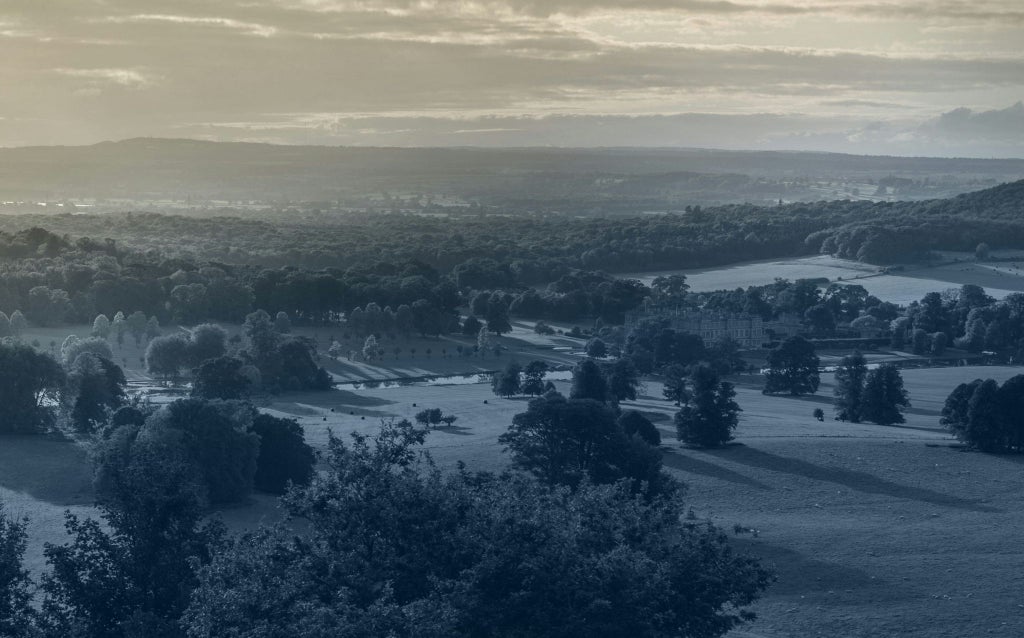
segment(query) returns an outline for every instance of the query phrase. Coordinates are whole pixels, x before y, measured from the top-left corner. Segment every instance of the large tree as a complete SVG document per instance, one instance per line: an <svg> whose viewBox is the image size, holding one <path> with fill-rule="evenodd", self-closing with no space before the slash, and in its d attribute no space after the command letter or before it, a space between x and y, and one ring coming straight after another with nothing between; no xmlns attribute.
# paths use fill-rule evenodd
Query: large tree
<svg viewBox="0 0 1024 638"><path fill-rule="evenodd" d="M628 400L633 401L637 400L640 383L638 372L632 361L627 358L619 358L613 362L602 366L602 371L606 378L608 399L615 405L622 401Z"/></svg>
<svg viewBox="0 0 1024 638"><path fill-rule="evenodd" d="M110 360L89 352L85 352L77 356L69 369L66 399L71 404L70 415L71 424L78 432L91 432L106 423L108 415L125 403L125 390L127 383L123 370Z"/></svg>
<svg viewBox="0 0 1024 638"><path fill-rule="evenodd" d="M987 452L999 453L1008 452L1024 452L1024 375L1018 375L1008 380L1001 386L993 379L982 380L977 379L970 383L960 384L948 397L942 412L942 423L960 439L972 447Z"/></svg>
<svg viewBox="0 0 1024 638"><path fill-rule="evenodd" d="M524 368L523 381L521 390L524 394L533 395L539 395L544 393L544 378L548 370L548 366L546 362L541 360L535 360L528 363Z"/></svg>
<svg viewBox="0 0 1024 638"><path fill-rule="evenodd" d="M902 376L895 365L886 363L868 372L865 383L861 414L861 419L882 425L889 425L904 422L903 409L910 406L908 394L904 387Z"/></svg>
<svg viewBox="0 0 1024 638"><path fill-rule="evenodd" d="M734 399L735 391L731 383L722 380L714 369L706 365L697 365L691 373L692 390L675 418L678 438L685 443L702 447L718 447L732 439L732 431L737 427L740 408Z"/></svg>
<svg viewBox="0 0 1024 638"><path fill-rule="evenodd" d="M253 418L249 431L260 436L259 451L254 478L254 486L257 490L283 495L289 484L306 485L313 476L317 453L305 442L303 427L293 419L278 418L271 415L256 413Z"/></svg>
<svg viewBox="0 0 1024 638"><path fill-rule="evenodd" d="M521 377L522 369L521 365L514 361L510 361L502 371L494 373L492 377L492 390L496 395L509 398L517 394L521 391Z"/></svg>
<svg viewBox="0 0 1024 638"><path fill-rule="evenodd" d="M609 398L609 390L607 381L601 369L597 363L589 359L585 359L577 364L573 371L570 398L575 399L589 399L599 402L606 402Z"/></svg>
<svg viewBox="0 0 1024 638"><path fill-rule="evenodd" d="M189 356L189 340L181 334L175 334L152 339L147 347L145 357L147 372L168 379L178 378L181 370L188 364Z"/></svg>
<svg viewBox="0 0 1024 638"><path fill-rule="evenodd" d="M65 372L53 357L36 351L31 346L3 339L0 343L0 432L36 432L54 424L54 411L52 407L65 384Z"/></svg>
<svg viewBox="0 0 1024 638"><path fill-rule="evenodd" d="M817 391L820 381L819 370L820 361L815 352L813 344L803 337L795 336L787 339L769 353L767 359L768 367L764 394L787 393L793 395L812 394Z"/></svg>
<svg viewBox="0 0 1024 638"><path fill-rule="evenodd" d="M866 358L857 350L854 354L845 356L836 370L834 391L835 401L835 409L838 419L855 423L860 422L863 409L864 393L864 386L868 371Z"/></svg>
<svg viewBox="0 0 1024 638"><path fill-rule="evenodd" d="M28 638L37 635L33 629L37 613L32 604L33 589L30 574L23 564L24 553L27 546L27 519L19 520L12 518L0 502L0 636L7 638Z"/></svg>
<svg viewBox="0 0 1024 638"><path fill-rule="evenodd" d="M146 419L145 431L169 431L180 436L188 454L200 471L211 502L216 503L236 502L245 498L253 488L260 443L258 435L251 431L254 414L250 405L235 401L209 401L191 398L176 401L161 408Z"/></svg>
<svg viewBox="0 0 1024 638"><path fill-rule="evenodd" d="M245 363L236 357L226 356L222 356L215 358L207 359L193 371L193 381L191 395L195 397L207 399L238 400L246 398L252 388L252 380L251 375L246 374Z"/></svg>
<svg viewBox="0 0 1024 638"><path fill-rule="evenodd" d="M169 638L180 636L178 621L196 584L195 569L208 561L222 534L219 524L202 525L204 497L200 475L177 434L168 431L146 432L132 424L115 430L100 446L102 486L99 507L103 522L66 514L65 529L72 540L64 545L47 545L45 552L52 570L44 577L43 585L47 635L131 638L146 636Z"/></svg>
<svg viewBox="0 0 1024 638"><path fill-rule="evenodd" d="M549 392L529 402L527 411L514 416L512 426L499 439L509 450L516 465L531 472L546 483L575 485L585 477L604 482L616 474L612 466L617 446L621 443L614 413L602 403L590 398L567 398L555 392Z"/></svg>

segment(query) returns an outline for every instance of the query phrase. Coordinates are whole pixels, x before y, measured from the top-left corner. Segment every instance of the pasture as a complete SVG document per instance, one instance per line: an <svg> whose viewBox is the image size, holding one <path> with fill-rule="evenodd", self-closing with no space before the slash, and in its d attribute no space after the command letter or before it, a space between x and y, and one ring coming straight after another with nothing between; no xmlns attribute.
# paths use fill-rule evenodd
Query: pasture
<svg viewBox="0 0 1024 638"><path fill-rule="evenodd" d="M671 420L675 407L660 397L661 384L648 380L639 399L623 406L647 412L663 434L665 466L688 484L687 500L697 517L710 519L731 534L738 549L761 557L777 566L778 580L755 607L760 619L734 633L735 638L912 636L921 637L997 636L1009 638L1024 635L1024 549L1012 540L1024 526L1024 458L963 452L938 424L942 402L956 384L978 377L1004 380L1024 370L1010 367L952 367L903 371L913 405L904 425L889 427L833 421L831 411L832 377L826 373L819 394L800 398L763 396L758 375L737 376L737 401L744 410L734 443L720 450L685 449L676 442ZM419 383L283 395L266 402L265 411L299 420L310 443L322 449L330 432L343 437L352 432L373 433L381 419L412 418L420 409L437 407L458 417L453 427L437 429L428 436L427 449L442 468L463 460L472 469L501 469L508 461L496 440L528 400L495 398L487 384L442 385ZM29 563L38 574L43 542L61 542L60 517L66 507L83 514L92 511L87 457L74 444L37 437L4 437L0 444L0 492L13 512L32 517ZM258 495L245 505L216 511L235 531L281 517L274 498ZM821 406L828 416L823 424L811 416ZM568 392L566 381L555 381L560 391Z"/></svg>
<svg viewBox="0 0 1024 638"><path fill-rule="evenodd" d="M684 273L693 293L770 284L777 278L793 280L804 278L827 278L830 283L845 283L861 285L871 294L885 301L905 306L931 292L938 292L968 284L980 285L993 297L1000 299L1014 292L1024 292L1024 259L1017 261L980 262L968 261L966 255L959 256L963 261L936 266L906 266L903 270L887 272L868 264L819 255L803 258L742 263L713 269L666 271L624 274L620 277L636 278L649 286L656 276Z"/></svg>

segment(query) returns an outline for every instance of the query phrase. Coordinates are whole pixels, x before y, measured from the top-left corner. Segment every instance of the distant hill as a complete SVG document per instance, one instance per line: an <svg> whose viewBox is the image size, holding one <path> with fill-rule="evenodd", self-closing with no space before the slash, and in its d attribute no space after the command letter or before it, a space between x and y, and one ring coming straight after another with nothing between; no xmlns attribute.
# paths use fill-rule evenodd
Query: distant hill
<svg viewBox="0 0 1024 638"><path fill-rule="evenodd" d="M747 152L688 149L580 149L372 148L276 145L165 139L133 139L79 147L33 147L0 149L0 200L25 199L38 201L93 198L150 201L167 199L206 202L215 200L324 201L382 195L437 197L525 208L560 209L610 204L617 213L698 203L766 202L781 199L799 201L868 197L875 188L857 188L857 181L880 185L880 193L903 200L942 197L1024 177L1024 160L876 157L821 153Z"/></svg>

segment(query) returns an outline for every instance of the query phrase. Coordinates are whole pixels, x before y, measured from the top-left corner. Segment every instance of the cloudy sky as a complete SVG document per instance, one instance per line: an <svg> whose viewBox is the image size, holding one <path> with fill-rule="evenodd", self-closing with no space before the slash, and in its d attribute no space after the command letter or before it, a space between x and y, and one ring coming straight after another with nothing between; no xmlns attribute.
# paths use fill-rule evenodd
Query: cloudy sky
<svg viewBox="0 0 1024 638"><path fill-rule="evenodd" d="M1024 157L1024 6L1019 0L161 0L3 0L0 4L0 146L79 144L141 136L353 145L676 146L826 150L867 153Z"/></svg>

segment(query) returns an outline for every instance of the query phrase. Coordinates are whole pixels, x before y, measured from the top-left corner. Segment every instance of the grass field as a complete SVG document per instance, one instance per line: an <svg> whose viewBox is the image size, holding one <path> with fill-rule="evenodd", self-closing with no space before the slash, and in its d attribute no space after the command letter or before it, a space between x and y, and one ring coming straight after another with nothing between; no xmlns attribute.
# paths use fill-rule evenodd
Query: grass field
<svg viewBox="0 0 1024 638"><path fill-rule="evenodd" d="M900 272L884 273L878 268L867 264L825 256L815 256L805 258L744 263L719 268L689 271L667 271L625 274L620 276L639 279L649 285L656 276L670 274L685 274L693 292L699 292L769 284L777 278L794 279L826 277L831 282L858 284L880 299L901 305L919 300L928 292L940 292L966 284L975 284L983 287L992 296L1000 299L1013 292L1024 292L1024 257L1019 261L978 262L969 261L932 267L909 266Z"/></svg>
<svg viewBox="0 0 1024 638"><path fill-rule="evenodd" d="M954 367L903 371L913 405L902 427L842 423L831 419L832 375L824 375L820 393L810 397L765 397L756 374L737 378L737 400L744 410L734 444L719 450L705 451L680 448L671 425L672 405L660 398L660 383L648 381L638 401L624 405L645 411L663 432L665 466L688 484L687 500L695 513L731 530L737 525L748 531L733 537L738 548L775 564L779 579L755 608L760 619L734 633L734 638L872 637L879 636L953 637L983 635L1011 638L1024 635L1024 548L1017 539L1024 526L1024 458L962 452L937 424L942 404L954 385L978 377L1003 380L1024 370L1010 367ZM381 419L410 418L422 408L438 407L459 417L454 426L431 432L426 446L442 468L464 460L472 469L497 469L508 462L496 440L527 400L495 398L486 384L442 386L420 384L279 396L264 407L269 412L298 419L312 444L322 449L329 433L373 432ZM60 523L65 507L82 514L92 512L88 459L74 444L37 437L0 438L0 495L13 513L31 516L29 562L36 573L42 568L42 543L64 541ZM236 531L281 517L274 498L256 495L248 504L216 512ZM823 424L811 416L817 406L829 415ZM559 390L568 391L567 382L558 381Z"/></svg>

